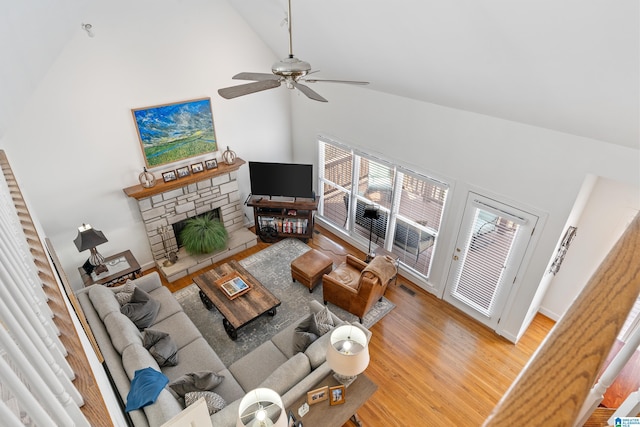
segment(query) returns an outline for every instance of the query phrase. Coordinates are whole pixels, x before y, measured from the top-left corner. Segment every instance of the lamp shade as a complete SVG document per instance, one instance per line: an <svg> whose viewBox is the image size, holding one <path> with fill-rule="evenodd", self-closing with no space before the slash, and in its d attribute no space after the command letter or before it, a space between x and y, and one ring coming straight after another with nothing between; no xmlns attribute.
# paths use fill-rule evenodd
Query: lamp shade
<svg viewBox="0 0 640 427"><path fill-rule="evenodd" d="M75 244L79 251L80 252L93 248L108 241L102 232L93 228L88 224L84 224L78 228L78 234L74 241Z"/></svg>
<svg viewBox="0 0 640 427"><path fill-rule="evenodd" d="M344 376L356 376L361 373L367 368L370 359L366 334L359 328L353 325L341 325L332 332L330 339L330 343L327 352L326 359L330 368L337 374Z"/></svg>
<svg viewBox="0 0 640 427"><path fill-rule="evenodd" d="M258 388L247 393L240 403L238 417L236 427L260 427L265 426L287 427L287 418L281 398L275 391L267 388Z"/></svg>

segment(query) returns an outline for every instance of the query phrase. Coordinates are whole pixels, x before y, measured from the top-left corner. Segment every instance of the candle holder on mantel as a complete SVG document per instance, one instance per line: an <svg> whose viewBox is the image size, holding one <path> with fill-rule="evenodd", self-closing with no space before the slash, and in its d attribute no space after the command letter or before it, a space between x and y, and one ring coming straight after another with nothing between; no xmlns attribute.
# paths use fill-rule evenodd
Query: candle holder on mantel
<svg viewBox="0 0 640 427"><path fill-rule="evenodd" d="M141 185L145 188L150 188L155 186L156 184L156 179L154 175L152 173L148 172L146 167L143 167L143 172L139 174L139 181Z"/></svg>
<svg viewBox="0 0 640 427"><path fill-rule="evenodd" d="M234 164L236 160L236 153L230 149L228 145L227 148L223 153L222 156L222 160L226 163L224 164L230 165Z"/></svg>

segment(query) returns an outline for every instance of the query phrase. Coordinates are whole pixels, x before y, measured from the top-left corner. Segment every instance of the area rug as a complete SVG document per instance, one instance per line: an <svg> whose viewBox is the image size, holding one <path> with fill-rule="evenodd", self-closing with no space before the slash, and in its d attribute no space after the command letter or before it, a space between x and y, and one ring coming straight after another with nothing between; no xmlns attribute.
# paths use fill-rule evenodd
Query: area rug
<svg viewBox="0 0 640 427"><path fill-rule="evenodd" d="M290 264L292 260L309 250L309 246L296 239L286 239L276 243L261 251L239 262L281 301L275 316L264 315L238 330L238 340L232 341L224 331L221 314L215 309L210 311L206 309L200 299L197 286L193 284L174 293L185 312L219 356L223 362L227 366L251 351L308 312L308 304L311 297L322 304L322 284L318 285L311 294L304 285L291 281ZM393 309L395 305L384 297L363 317L363 326L370 327ZM358 321L357 317L330 303L328 308L339 317L347 321Z"/></svg>

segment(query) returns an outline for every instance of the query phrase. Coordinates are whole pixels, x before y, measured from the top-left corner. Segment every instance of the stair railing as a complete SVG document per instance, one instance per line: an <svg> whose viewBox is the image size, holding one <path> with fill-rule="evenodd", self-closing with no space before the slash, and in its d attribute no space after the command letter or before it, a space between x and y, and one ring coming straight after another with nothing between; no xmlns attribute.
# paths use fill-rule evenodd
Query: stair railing
<svg viewBox="0 0 640 427"><path fill-rule="evenodd" d="M583 290L548 335L486 420L483 426L492 427L517 425L536 426L559 425L569 426L574 424L585 401L640 291L640 213L634 219L593 275Z"/></svg>
<svg viewBox="0 0 640 427"><path fill-rule="evenodd" d="M577 421L573 426L583 426L589 417L602 401L605 393L621 371L634 354L640 345L640 328L636 328L632 334L612 360L600 377L598 381L590 391L578 417Z"/></svg>

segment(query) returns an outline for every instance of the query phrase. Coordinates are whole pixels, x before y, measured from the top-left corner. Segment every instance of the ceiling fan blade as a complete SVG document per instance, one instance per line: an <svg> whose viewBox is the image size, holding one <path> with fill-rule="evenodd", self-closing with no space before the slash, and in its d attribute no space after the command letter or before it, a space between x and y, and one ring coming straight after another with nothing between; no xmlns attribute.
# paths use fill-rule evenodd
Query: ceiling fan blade
<svg viewBox="0 0 640 427"><path fill-rule="evenodd" d="M273 74L261 73L246 72L242 72L235 75L232 79L243 80L250 80L259 81L272 80L276 80L279 78Z"/></svg>
<svg viewBox="0 0 640 427"><path fill-rule="evenodd" d="M304 79L305 82L310 83L322 82L339 83L347 84L362 85L368 85L369 83L370 82L360 81L352 81L342 80L320 79Z"/></svg>
<svg viewBox="0 0 640 427"><path fill-rule="evenodd" d="M271 80L259 81L231 87L223 88L218 90L219 95L226 99L230 99L241 96L265 90L275 88L280 86L280 80Z"/></svg>
<svg viewBox="0 0 640 427"><path fill-rule="evenodd" d="M307 86L301 84L296 82L292 82L293 86L299 90L311 99L322 102L328 102L326 99L321 96L316 92Z"/></svg>

